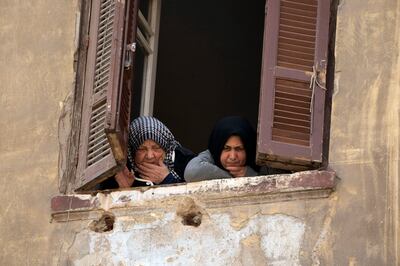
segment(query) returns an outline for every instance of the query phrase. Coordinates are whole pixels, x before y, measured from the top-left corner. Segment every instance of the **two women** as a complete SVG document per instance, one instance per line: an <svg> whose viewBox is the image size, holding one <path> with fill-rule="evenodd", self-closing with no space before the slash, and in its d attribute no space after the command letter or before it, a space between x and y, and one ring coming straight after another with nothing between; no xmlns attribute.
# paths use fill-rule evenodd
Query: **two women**
<svg viewBox="0 0 400 266"><path fill-rule="evenodd" d="M236 116L224 118L217 122L209 138L208 149L200 153L197 157L189 150L180 145L175 139L170 130L161 122L153 117L139 117L131 123L129 131L128 154L127 165L124 170L116 174L115 177L103 182L102 188L125 188L135 186L141 186L157 184L169 184L187 181L188 182L220 178L228 178L248 176L254 176L258 174L259 167L255 164L256 142L256 132L246 119Z"/></svg>

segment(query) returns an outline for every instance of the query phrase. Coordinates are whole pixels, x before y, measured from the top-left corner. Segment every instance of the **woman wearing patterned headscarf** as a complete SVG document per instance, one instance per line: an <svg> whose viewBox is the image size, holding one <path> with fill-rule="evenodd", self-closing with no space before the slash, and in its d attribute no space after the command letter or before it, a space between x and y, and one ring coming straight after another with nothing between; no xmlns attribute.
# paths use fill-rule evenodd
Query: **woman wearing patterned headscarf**
<svg viewBox="0 0 400 266"><path fill-rule="evenodd" d="M156 184L168 184L184 182L183 176L186 165L195 156L191 151L183 147L177 142L169 129L160 121L153 117L141 116L132 121L129 128L128 147L128 154L127 167L122 171L116 174L115 179L111 179L106 186L106 188L113 188L117 187L124 188L134 186L140 186ZM115 184L110 184L112 182Z"/></svg>
<svg viewBox="0 0 400 266"><path fill-rule="evenodd" d="M230 116L219 120L214 127L209 138L208 150L204 151L190 161L185 170L185 178L187 182L221 178L227 178L249 176L256 176L258 168L255 163L256 143L256 132L247 120L238 116Z"/></svg>

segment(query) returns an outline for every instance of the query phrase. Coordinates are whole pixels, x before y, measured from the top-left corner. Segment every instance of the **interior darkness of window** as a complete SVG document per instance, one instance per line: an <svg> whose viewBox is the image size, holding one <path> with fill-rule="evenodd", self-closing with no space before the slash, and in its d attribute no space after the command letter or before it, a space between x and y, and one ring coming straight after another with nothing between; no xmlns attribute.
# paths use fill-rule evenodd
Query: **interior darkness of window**
<svg viewBox="0 0 400 266"><path fill-rule="evenodd" d="M145 55L144 54L144 49L137 43L135 55L134 69L133 88L131 100L131 107L132 105L131 112L130 121L139 116L141 107L142 89L143 82L144 66ZM145 18L148 18L148 12L149 7L148 5L148 1L141 1L139 8Z"/></svg>
<svg viewBox="0 0 400 266"><path fill-rule="evenodd" d="M144 53L142 48L138 45L138 46L135 53L135 60L134 69L135 69L133 81L133 88L131 100L131 106L132 106L130 119L131 121L140 115L141 104L142 90L143 79L144 65Z"/></svg>
<svg viewBox="0 0 400 266"><path fill-rule="evenodd" d="M265 0L241 1L221 0L217 1L209 0L197 1L169 0L162 3L154 109L154 115L167 125L182 144L196 152L200 152L206 148L209 134L215 122L222 117L229 115L241 115L248 118L256 129L257 124L264 20Z"/></svg>

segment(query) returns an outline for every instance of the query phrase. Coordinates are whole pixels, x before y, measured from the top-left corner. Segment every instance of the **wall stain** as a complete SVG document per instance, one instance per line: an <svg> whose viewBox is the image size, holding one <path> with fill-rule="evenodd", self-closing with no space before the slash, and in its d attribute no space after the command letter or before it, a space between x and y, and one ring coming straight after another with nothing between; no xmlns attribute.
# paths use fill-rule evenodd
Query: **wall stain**
<svg viewBox="0 0 400 266"><path fill-rule="evenodd" d="M318 238L313 248L311 257L313 266L317 266L321 265L320 257L324 257L324 261L329 263L333 263L333 257L332 248L333 244L332 233L332 220L336 214L337 207L338 201L338 196L334 193L329 200L329 208L327 213L324 219L323 226Z"/></svg>

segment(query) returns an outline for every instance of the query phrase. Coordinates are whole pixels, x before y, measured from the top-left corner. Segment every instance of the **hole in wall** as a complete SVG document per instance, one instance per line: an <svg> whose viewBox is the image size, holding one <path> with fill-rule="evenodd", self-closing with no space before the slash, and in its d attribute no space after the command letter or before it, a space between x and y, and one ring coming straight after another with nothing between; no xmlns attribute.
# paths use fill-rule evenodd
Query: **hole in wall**
<svg viewBox="0 0 400 266"><path fill-rule="evenodd" d="M107 212L108 213L103 213L103 215L97 220L92 221L89 226L89 229L95 232L100 232L98 233L107 232L113 230L115 220L115 216L111 213Z"/></svg>
<svg viewBox="0 0 400 266"><path fill-rule="evenodd" d="M202 213L200 212L192 212L190 213L185 214L187 215L182 216L182 224L185 225L197 227L201 224L202 218Z"/></svg>
<svg viewBox="0 0 400 266"><path fill-rule="evenodd" d="M177 215L181 217L182 219L181 221L183 225L185 225L197 227L201 224L203 214L200 207L195 203L193 199L189 198L184 198L186 199L183 199L177 211Z"/></svg>

